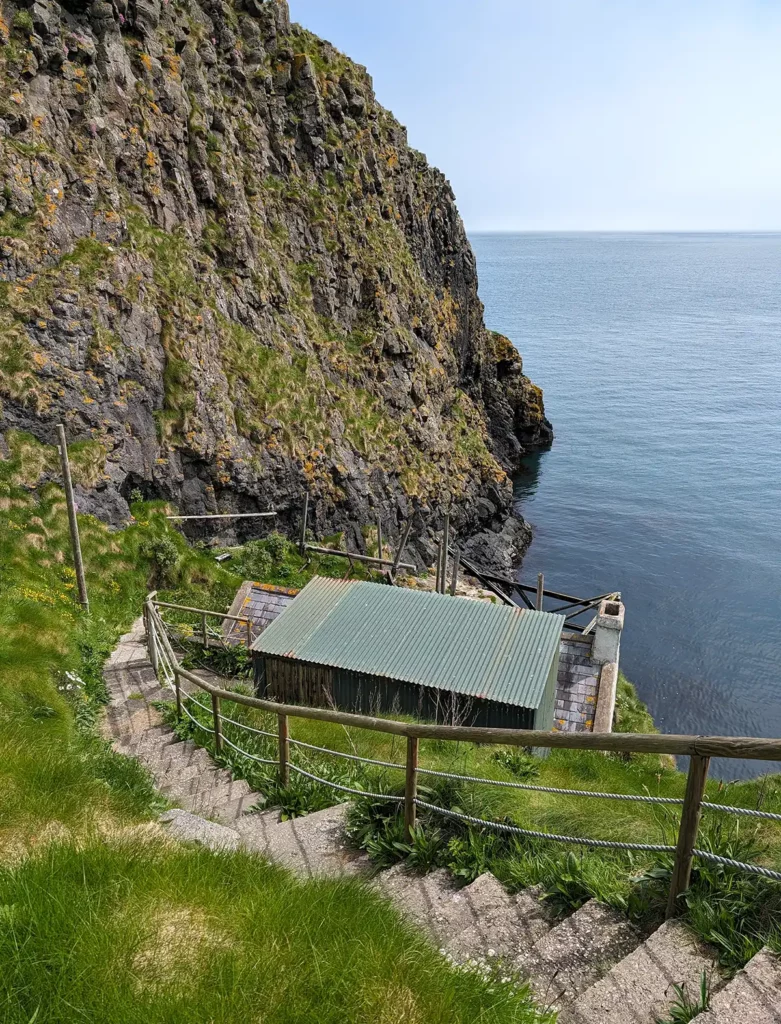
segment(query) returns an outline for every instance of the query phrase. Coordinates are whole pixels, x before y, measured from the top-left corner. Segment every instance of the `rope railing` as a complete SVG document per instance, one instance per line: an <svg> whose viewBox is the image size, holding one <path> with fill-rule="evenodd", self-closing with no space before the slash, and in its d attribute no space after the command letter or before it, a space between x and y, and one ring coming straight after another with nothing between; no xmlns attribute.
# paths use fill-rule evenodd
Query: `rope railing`
<svg viewBox="0 0 781 1024"><path fill-rule="evenodd" d="M781 882L779 871L725 857L697 848L696 840L701 812L708 811L781 822L781 813L704 801L705 784L710 756L781 759L781 740L746 738L618 734L550 733L528 730L488 729L401 722L327 709L282 704L223 688L183 668L174 652L156 602L147 599L145 610L151 659L157 673L176 694L178 714L184 713L198 728L213 736L218 753L226 743L232 750L256 762L278 767L283 784L287 784L290 770L314 782L359 797L403 804L406 833L409 838L415 825L417 808L471 825L511 835L596 848L675 854L668 904L668 917L677 912L678 898L688 887L693 862L695 858ZM528 747L553 747L646 753L688 754L691 760L684 798L581 790L473 776L423 767L418 764L418 743L421 737ZM510 822L496 822L438 806L417 797L417 778L421 775L567 797L582 797L682 807L677 845L638 843L557 834L525 828ZM335 750L289 737L288 716L321 721L402 736L407 738L407 756L405 764ZM322 777L289 760L289 745L359 763L405 772L405 796L370 792ZM279 757L275 760L251 753L223 733L223 724L278 741ZM276 734L222 714L219 706L223 700L276 715L279 728ZM183 679L211 696L211 708L182 690ZM189 701L213 718L213 729L203 724L186 708Z"/></svg>

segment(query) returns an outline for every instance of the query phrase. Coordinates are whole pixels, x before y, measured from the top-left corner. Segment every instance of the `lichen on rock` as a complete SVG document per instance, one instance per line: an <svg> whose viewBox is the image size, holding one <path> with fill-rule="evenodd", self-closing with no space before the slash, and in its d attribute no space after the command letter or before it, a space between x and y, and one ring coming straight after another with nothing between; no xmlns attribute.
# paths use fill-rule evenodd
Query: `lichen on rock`
<svg viewBox="0 0 781 1024"><path fill-rule="evenodd" d="M407 143L405 129L377 103L367 71L290 20L286 3L275 0L37 0L3 4L0 26L0 395L3 432L22 430L49 444L61 419L73 439L98 443L105 454L104 473L90 507L109 518L120 518L131 490L169 498L187 513L275 507L292 524L305 488L310 491L316 528L343 528L382 513L392 538L408 515L418 514L418 551L427 555L426 527L434 528L447 505L461 534L503 526L512 498L509 479L524 451L551 440L540 391L524 376L520 356L508 340L485 330L473 256L447 180Z"/></svg>

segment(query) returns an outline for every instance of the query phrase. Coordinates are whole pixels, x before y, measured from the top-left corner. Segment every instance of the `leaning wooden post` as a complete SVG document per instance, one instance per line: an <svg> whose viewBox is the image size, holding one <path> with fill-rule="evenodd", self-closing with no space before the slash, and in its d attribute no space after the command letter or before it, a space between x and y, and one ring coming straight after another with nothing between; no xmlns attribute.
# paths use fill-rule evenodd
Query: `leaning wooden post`
<svg viewBox="0 0 781 1024"><path fill-rule="evenodd" d="M444 516L442 543L442 559L441 578L440 593L445 594L446 589L447 562L449 542L449 532L450 515L448 511Z"/></svg>
<svg viewBox="0 0 781 1024"><path fill-rule="evenodd" d="M222 729L220 713L220 698L212 693L211 698L214 730L215 750L217 753L221 753L223 749L223 744Z"/></svg>
<svg viewBox="0 0 781 1024"><path fill-rule="evenodd" d="M299 550L302 555L305 553L306 545L306 537L308 513L309 496L307 491L304 496L304 502L300 536L299 545Z"/></svg>
<svg viewBox="0 0 781 1024"><path fill-rule="evenodd" d="M147 640L147 645L150 660L156 679L159 673L158 664L158 657L156 631L152 615L145 605L145 613Z"/></svg>
<svg viewBox="0 0 781 1024"><path fill-rule="evenodd" d="M280 784L285 787L289 785L289 726L287 715L278 715L279 755L279 762Z"/></svg>
<svg viewBox="0 0 781 1024"><path fill-rule="evenodd" d="M80 603L84 606L85 610L89 613L89 604L84 571L75 503L67 448L67 444L64 425L59 423L58 428L61 465L68 515L74 564L75 569Z"/></svg>
<svg viewBox="0 0 781 1024"><path fill-rule="evenodd" d="M666 913L667 920L674 917L678 911L678 898L689 888L693 857L701 814L701 806L704 795L710 758L697 755L691 755L671 882Z"/></svg>
<svg viewBox="0 0 781 1024"><path fill-rule="evenodd" d="M206 613L203 613L201 617L202 621L202 641L205 649L208 645L207 622Z"/></svg>
<svg viewBox="0 0 781 1024"><path fill-rule="evenodd" d="M410 517L407 521L390 571L391 580L395 579L396 574L412 527L412 520Z"/></svg>
<svg viewBox="0 0 781 1024"><path fill-rule="evenodd" d="M453 560L452 579L451 577L450 592L451 596L455 596L457 585L461 554L460 547L456 547L454 553Z"/></svg>
<svg viewBox="0 0 781 1024"><path fill-rule="evenodd" d="M544 590L544 577L543 573L538 573L537 582L536 600L535 604L536 610L542 610L543 606Z"/></svg>
<svg viewBox="0 0 781 1024"><path fill-rule="evenodd" d="M181 721L182 715L181 682L179 672L174 668L174 681L176 701L176 705L177 719Z"/></svg>
<svg viewBox="0 0 781 1024"><path fill-rule="evenodd" d="M408 736L407 741L407 751L404 808L404 825L406 841L411 841L416 821L416 809L418 754L418 737Z"/></svg>

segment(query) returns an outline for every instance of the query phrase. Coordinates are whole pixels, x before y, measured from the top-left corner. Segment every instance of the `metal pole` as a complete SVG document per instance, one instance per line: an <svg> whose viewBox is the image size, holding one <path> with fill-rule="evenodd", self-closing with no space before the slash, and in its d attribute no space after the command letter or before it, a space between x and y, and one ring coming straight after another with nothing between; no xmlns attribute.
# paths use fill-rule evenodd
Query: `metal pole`
<svg viewBox="0 0 781 1024"><path fill-rule="evenodd" d="M306 545L306 537L308 513L309 496L307 491L304 496L304 503L300 537L299 546L299 550L302 555L305 553Z"/></svg>
<svg viewBox="0 0 781 1024"><path fill-rule="evenodd" d="M280 784L284 787L289 786L289 725L287 715L278 715L279 745L279 760Z"/></svg>
<svg viewBox="0 0 781 1024"><path fill-rule="evenodd" d="M456 547L454 552L452 576L451 580L450 591L451 596L454 596L456 592L461 554L460 547Z"/></svg>
<svg viewBox="0 0 781 1024"><path fill-rule="evenodd" d="M701 805L704 795L710 758L697 755L691 755L675 857L666 913L666 919L672 918L678 911L678 897L689 888L694 849L701 815Z"/></svg>
<svg viewBox="0 0 781 1024"><path fill-rule="evenodd" d="M542 610L543 606L544 588L544 577L543 573L538 573L537 581L536 600L535 606L537 610Z"/></svg>
<svg viewBox="0 0 781 1024"><path fill-rule="evenodd" d="M407 751L404 808L404 824L406 841L410 842L416 821L416 806L415 801L417 793L418 743L417 737L408 736L407 741Z"/></svg>
<svg viewBox="0 0 781 1024"><path fill-rule="evenodd" d="M213 693L211 696L214 730L215 748L216 753L221 753L223 748L222 731L220 713L220 698Z"/></svg>
<svg viewBox="0 0 781 1024"><path fill-rule="evenodd" d="M74 563L78 588L79 601L89 613L89 603L84 572L75 503L72 484L64 425L59 423L58 428L62 474L65 491Z"/></svg>

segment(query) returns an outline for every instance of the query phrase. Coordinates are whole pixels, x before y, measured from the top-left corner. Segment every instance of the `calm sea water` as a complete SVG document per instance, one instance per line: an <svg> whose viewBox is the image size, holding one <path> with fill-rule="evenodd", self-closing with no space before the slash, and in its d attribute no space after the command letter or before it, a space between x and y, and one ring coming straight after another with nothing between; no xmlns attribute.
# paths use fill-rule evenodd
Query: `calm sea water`
<svg viewBox="0 0 781 1024"><path fill-rule="evenodd" d="M472 236L488 326L509 335L523 354L526 372L544 389L546 409L557 436L551 451L531 458L516 485L517 505L536 530L521 576L531 581L543 570L547 586L582 596L620 589L627 609L620 662L663 731L781 737L781 235L717 234L524 234ZM724 778L745 776L780 766L726 761L712 766Z"/></svg>

